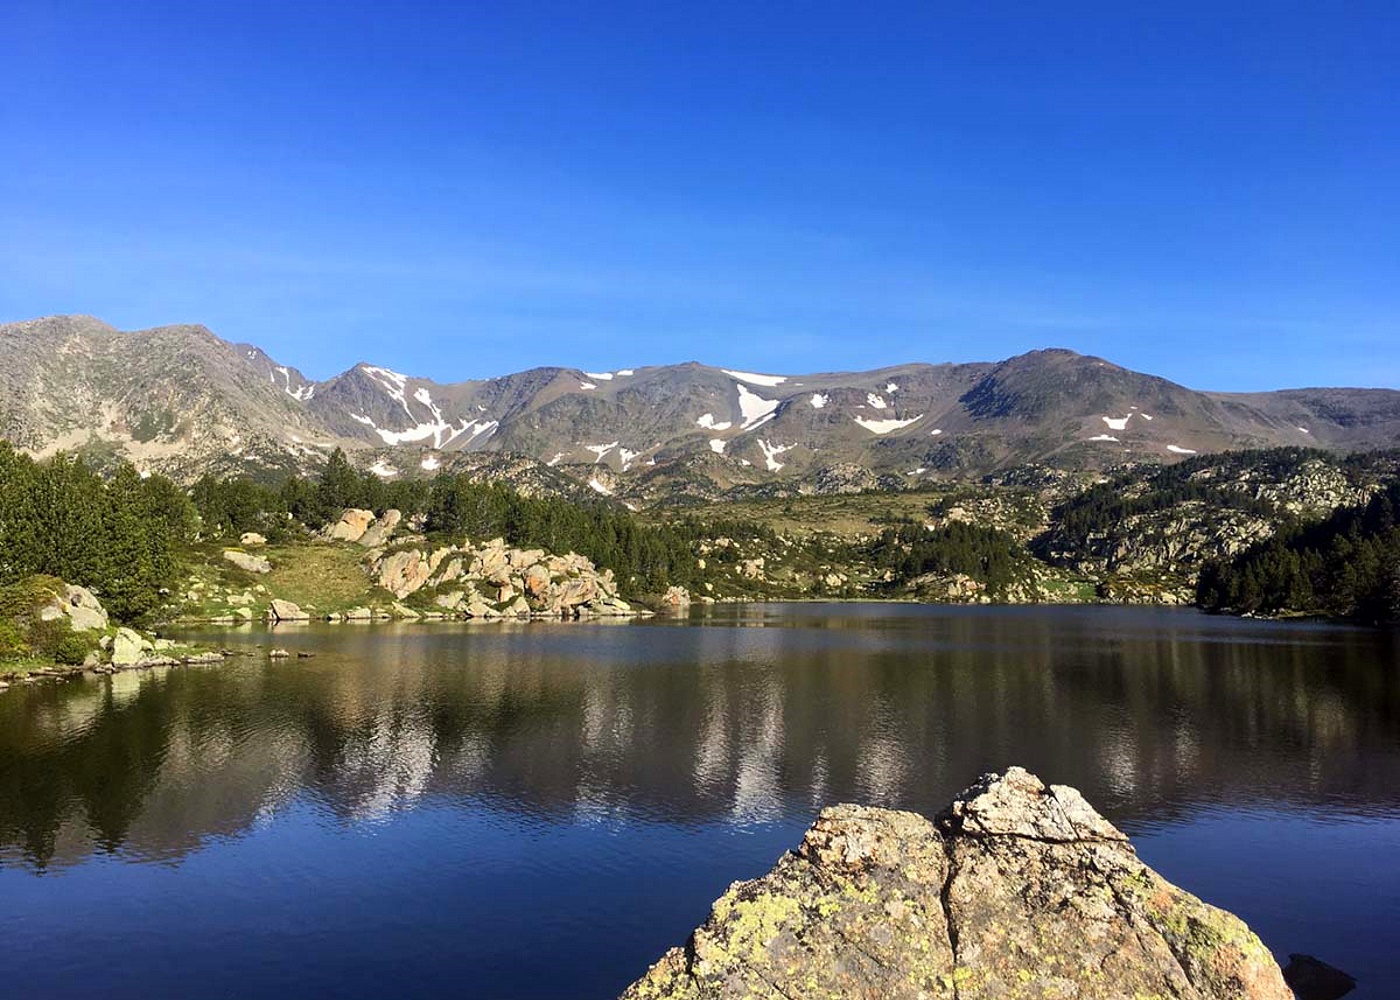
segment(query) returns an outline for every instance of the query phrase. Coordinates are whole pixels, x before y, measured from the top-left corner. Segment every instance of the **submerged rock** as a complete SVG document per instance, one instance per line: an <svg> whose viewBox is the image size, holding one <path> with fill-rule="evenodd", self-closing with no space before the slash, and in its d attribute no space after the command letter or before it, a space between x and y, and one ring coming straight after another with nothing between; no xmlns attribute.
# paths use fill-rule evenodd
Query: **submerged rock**
<svg viewBox="0 0 1400 1000"><path fill-rule="evenodd" d="M684 947L674 948L623 994L624 1000L651 998L920 998L1024 1000L1154 997L1199 1000L1292 1000L1274 958L1243 922L1170 884L1138 859L1129 841L1070 787L1048 786L1021 768L982 777L934 821L906 812L843 804L825 809L799 845L762 878L732 885Z"/></svg>
<svg viewBox="0 0 1400 1000"><path fill-rule="evenodd" d="M1356 988L1356 981L1354 977L1312 956L1303 954L1290 954L1289 962L1282 971L1285 980L1294 992L1298 1000L1339 1000Z"/></svg>

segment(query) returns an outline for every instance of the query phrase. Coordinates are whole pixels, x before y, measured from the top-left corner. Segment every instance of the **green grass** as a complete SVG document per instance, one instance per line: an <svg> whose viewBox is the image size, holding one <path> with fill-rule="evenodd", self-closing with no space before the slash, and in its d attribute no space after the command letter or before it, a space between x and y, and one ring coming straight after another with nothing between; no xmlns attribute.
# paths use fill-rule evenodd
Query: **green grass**
<svg viewBox="0 0 1400 1000"><path fill-rule="evenodd" d="M207 618L232 614L239 607L248 607L258 619L274 598L290 601L314 613L342 612L358 606L386 605L392 601L391 595L374 585L363 564L365 550L355 545L317 543L262 546L248 551L267 557L274 569L266 574L256 574L239 569L221 557L226 545L203 545L189 552L189 577L181 589L199 591L199 599L183 601L178 614L186 618ZM241 605L228 600L226 595L237 595L250 593L253 602ZM199 588L190 587L197 580Z"/></svg>

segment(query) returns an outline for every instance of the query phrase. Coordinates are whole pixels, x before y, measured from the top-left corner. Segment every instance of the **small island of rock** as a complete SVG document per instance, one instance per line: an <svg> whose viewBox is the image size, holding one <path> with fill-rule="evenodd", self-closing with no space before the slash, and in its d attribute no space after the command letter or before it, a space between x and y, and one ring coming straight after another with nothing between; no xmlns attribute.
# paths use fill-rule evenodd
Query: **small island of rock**
<svg viewBox="0 0 1400 1000"><path fill-rule="evenodd" d="M1142 862L1125 836L1097 813L1074 788L1045 784L1019 767L989 775L965 790L934 822L913 813L850 805L825 808L798 847L761 878L732 885L683 947L674 948L624 993L623 1000L755 998L817 998L1075 1000L1292 1000L1274 957L1241 920L1175 887Z"/></svg>

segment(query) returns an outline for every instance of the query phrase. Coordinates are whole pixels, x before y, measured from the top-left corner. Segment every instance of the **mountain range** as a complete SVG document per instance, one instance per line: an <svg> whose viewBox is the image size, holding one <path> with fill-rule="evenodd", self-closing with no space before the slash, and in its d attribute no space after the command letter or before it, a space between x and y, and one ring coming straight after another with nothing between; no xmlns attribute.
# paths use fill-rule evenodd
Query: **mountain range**
<svg viewBox="0 0 1400 1000"><path fill-rule="evenodd" d="M70 449L113 456L187 480L203 472L309 469L337 446L384 477L429 474L479 452L517 454L571 473L607 494L623 482L684 473L727 485L818 475L823 469L854 467L895 483L951 473L983 473L1033 462L1072 468L1101 467L1131 461L1171 461L1190 454L1241 448L1302 445L1347 452L1400 446L1400 390L1315 388L1241 394L1199 391L1064 349L1037 350L1001 361L955 364L908 363L864 372L771 375L691 363L597 372L547 366L487 379L444 384L365 362L325 381L314 381L250 344L227 342L200 325L122 332L90 316L59 316L0 325L0 436L37 456Z"/></svg>

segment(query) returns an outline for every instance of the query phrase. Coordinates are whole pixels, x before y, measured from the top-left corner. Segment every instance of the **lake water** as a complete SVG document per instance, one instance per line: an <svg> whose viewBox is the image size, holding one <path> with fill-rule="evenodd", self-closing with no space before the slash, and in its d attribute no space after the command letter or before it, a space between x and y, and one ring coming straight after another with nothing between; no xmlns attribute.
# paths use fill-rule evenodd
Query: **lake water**
<svg viewBox="0 0 1400 1000"><path fill-rule="evenodd" d="M604 624L319 626L196 633L206 643L313 651L315 659L236 658L223 664L13 688L0 696L0 952L5 988L18 997L612 997L697 924L730 881L764 873L826 803L849 800L935 812L980 773L1015 763L1083 791L1167 878L1246 919L1276 953L1311 952L1362 979L1355 998L1395 996L1400 980L1400 640L1384 633L1324 625L1250 622L1165 610L814 605L724 607L683 620Z"/></svg>

